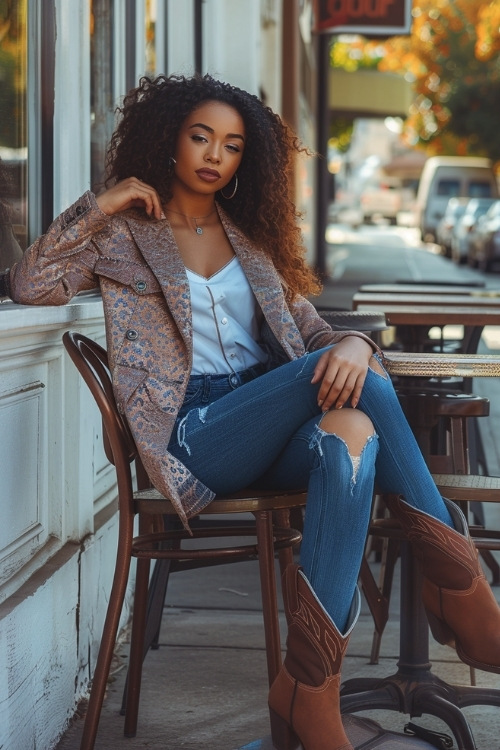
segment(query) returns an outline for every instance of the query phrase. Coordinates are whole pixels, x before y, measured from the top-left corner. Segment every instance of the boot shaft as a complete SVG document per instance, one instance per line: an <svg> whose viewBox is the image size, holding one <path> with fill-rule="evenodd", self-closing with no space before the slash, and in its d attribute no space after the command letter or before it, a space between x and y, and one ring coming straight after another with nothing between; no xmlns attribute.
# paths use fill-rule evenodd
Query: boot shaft
<svg viewBox="0 0 500 750"><path fill-rule="evenodd" d="M339 673L350 635L359 614L360 602L358 590L352 605L346 635L341 634L318 599L298 565L289 565L283 577L283 593L285 609L288 625L287 652L285 663L286 668L293 677L306 685L319 686L328 678Z"/></svg>
<svg viewBox="0 0 500 750"><path fill-rule="evenodd" d="M421 564L423 575L440 587L452 587L457 590L468 590L476 578L484 576L479 562L477 550L470 536L465 518L459 508L452 502L444 499L455 525L455 530L431 516L409 505L399 496L391 495L386 498L387 506L393 515L399 520L408 539L412 545L413 552Z"/></svg>

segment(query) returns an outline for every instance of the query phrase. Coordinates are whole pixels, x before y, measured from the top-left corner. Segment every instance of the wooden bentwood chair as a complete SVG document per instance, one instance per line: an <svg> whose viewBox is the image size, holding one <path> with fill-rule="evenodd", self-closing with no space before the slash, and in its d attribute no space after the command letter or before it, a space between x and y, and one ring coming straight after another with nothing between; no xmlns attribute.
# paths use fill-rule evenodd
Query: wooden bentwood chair
<svg viewBox="0 0 500 750"><path fill-rule="evenodd" d="M65 332L63 342L71 358L94 396L102 416L105 454L115 467L118 487L119 532L115 571L102 637L92 684L80 750L93 750L118 629L132 558L137 558L137 566L129 669L125 701L125 736L136 735L139 698L144 652L154 640L146 631L149 592L153 587L160 590L158 607L161 615L168 571L163 586L149 583L150 563L152 559L170 561L170 571L201 567L258 558L259 563L269 684L273 682L281 665L281 653L274 557L274 552L278 549L281 571L293 560L292 547L300 541L300 532L290 528L290 509L305 505L306 491L276 492L245 490L230 496L218 497L203 510L199 517L203 518L221 514L252 513L256 521L250 530L247 521L222 524L217 522L193 523L192 537L183 529L170 527L175 526L176 513L170 501L152 488L138 456L135 444L127 424L118 412L113 394L106 350L93 341L77 332ZM214 548L181 549L182 539L216 538L243 537L255 536L255 542ZM132 465L136 462L138 491L133 489ZM139 522L139 533L134 535L134 523L137 515Z"/></svg>

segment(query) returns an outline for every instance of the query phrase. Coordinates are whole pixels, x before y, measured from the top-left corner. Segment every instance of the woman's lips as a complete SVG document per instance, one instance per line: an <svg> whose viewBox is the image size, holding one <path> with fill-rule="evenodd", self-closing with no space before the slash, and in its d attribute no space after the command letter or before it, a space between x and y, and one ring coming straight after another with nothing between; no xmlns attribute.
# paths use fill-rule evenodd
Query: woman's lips
<svg viewBox="0 0 500 750"><path fill-rule="evenodd" d="M196 171L196 174L203 180L211 183L216 181L220 179L220 174L215 170L205 168Z"/></svg>

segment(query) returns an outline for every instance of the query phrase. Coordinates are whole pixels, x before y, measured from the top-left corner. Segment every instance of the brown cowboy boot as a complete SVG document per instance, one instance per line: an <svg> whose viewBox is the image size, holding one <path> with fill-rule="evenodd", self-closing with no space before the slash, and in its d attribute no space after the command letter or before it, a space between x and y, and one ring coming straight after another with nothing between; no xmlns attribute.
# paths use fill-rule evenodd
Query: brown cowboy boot
<svg viewBox="0 0 500 750"><path fill-rule="evenodd" d="M405 502L401 496L392 495L387 497L386 504L391 512L400 522L412 546L412 550L422 567L423 577L422 596L433 636L439 643L454 646L460 659L470 666L490 672L500 673L500 608L486 579L479 562L477 550L470 536L466 520L459 507L451 501L444 499L455 526L455 530L427 514L414 508Z"/></svg>
<svg viewBox="0 0 500 750"><path fill-rule="evenodd" d="M287 651L284 663L269 693L272 739L276 750L288 750L301 747L305 750L353 750L344 730L341 718L339 694L341 664L350 634L359 614L360 598L357 589L345 635L341 635L316 596L298 565L288 565L283 576L283 595L288 627Z"/></svg>

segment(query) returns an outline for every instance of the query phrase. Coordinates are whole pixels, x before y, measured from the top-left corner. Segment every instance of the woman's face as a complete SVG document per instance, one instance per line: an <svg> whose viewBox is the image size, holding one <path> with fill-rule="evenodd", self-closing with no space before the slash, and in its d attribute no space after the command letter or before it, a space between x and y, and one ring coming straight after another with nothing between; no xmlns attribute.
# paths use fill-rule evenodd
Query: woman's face
<svg viewBox="0 0 500 750"><path fill-rule="evenodd" d="M232 106L216 101L207 101L187 116L179 132L175 156L176 160L174 182L174 191L175 184L195 193L209 195L225 187L231 180L241 162L245 143L245 130L242 117Z"/></svg>

